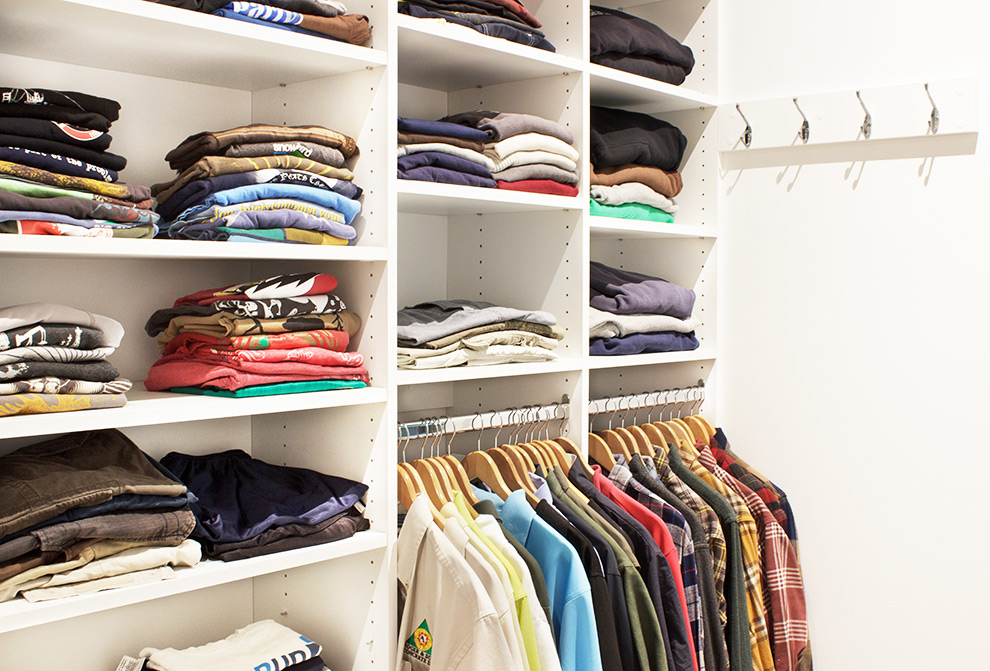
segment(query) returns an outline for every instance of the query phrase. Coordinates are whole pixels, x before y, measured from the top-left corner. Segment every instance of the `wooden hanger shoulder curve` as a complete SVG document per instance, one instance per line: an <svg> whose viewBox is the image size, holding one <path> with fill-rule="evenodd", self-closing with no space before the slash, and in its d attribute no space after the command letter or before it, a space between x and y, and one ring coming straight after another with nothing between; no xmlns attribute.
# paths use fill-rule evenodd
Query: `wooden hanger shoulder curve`
<svg viewBox="0 0 990 671"><path fill-rule="evenodd" d="M593 433L588 433L589 447L589 456L609 471L615 467L616 463L610 447L601 436Z"/></svg>

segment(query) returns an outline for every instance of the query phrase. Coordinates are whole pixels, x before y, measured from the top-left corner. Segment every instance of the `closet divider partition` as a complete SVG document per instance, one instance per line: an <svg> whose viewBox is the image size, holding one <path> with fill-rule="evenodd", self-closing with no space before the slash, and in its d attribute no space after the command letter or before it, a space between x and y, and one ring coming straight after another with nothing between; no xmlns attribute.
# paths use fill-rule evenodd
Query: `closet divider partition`
<svg viewBox="0 0 990 671"><path fill-rule="evenodd" d="M154 458L174 450L200 455L238 447L270 463L307 467L365 482L370 530L343 541L230 563L204 562L169 581L46 603L0 602L0 666L6 670L65 667L86 671L109 668L146 646L182 648L214 641L255 620L272 618L321 643L330 669L393 668L396 633L395 575L397 422L439 415L471 415L495 408L568 402L562 432L586 453L590 399L707 382L706 416L715 417L718 199L714 125L717 87L717 0L603 2L653 21L693 48L698 65L684 85L676 87L588 62L588 4L547 0L527 4L558 51L540 51L450 25L399 15L394 2L348 1L348 11L369 15L373 28L370 45L359 47L134 0L44 0L34 3L2 2L0 62L6 85L84 91L121 101L113 148L130 161L123 180L136 184L163 182L172 176L162 157L189 134L252 123L324 125L355 138L361 151L352 168L364 194L355 245L340 247L163 240L100 240L6 236L0 239L0 306L41 300L68 304L120 320L127 332L113 362L136 383L125 408L0 419L0 453L69 431L119 428ZM362 353L371 378L370 388L247 399L223 399L143 392L140 382L158 356L154 341L142 332L146 317L182 294L292 271L328 271L340 280L336 292L364 322L350 348ZM578 196L569 197L398 180L395 176L397 116L435 118L476 108L529 113L558 122L573 131L581 175ZM685 183L676 224L657 224L589 216L587 176L591 104L625 108L657 116L678 125L690 141L681 170ZM419 302L457 297L553 313L563 334L555 361L417 371L396 369L396 311ZM669 279L696 291L701 349L689 352L611 357L588 356L589 264L592 260Z"/></svg>

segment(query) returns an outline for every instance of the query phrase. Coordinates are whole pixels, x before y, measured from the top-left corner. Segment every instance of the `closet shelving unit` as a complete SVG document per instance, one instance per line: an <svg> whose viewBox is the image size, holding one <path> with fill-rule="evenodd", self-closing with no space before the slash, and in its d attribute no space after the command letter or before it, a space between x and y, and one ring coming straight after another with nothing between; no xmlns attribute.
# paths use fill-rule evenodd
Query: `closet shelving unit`
<svg viewBox="0 0 990 671"><path fill-rule="evenodd" d="M351 1L352 10L368 14L377 29L370 47L358 47L135 0L43 0L36 3L0 2L0 63L5 85L85 91L120 101L122 118L113 125L111 150L129 158L122 178L137 185L166 181L173 174L162 157L188 134L252 123L325 125L355 137L362 153L353 165L355 180L365 191L363 212L356 221L358 245L343 248L150 240L24 239L6 235L0 242L0 306L37 301L61 302L118 319L127 331L120 348L110 359L136 386L121 409L7 418L0 426L0 451L6 452L66 431L119 428L147 453L159 458L171 450L200 454L238 448L271 463L311 468L368 483L367 514L373 528L344 541L230 563L204 562L165 582L45 603L16 600L0 604L0 667L11 671L33 668L113 669L124 654L135 655L143 646L182 647L206 643L258 619L273 618L323 643L325 660L335 669L384 667L391 650L392 584L388 582L387 553L395 534L390 515L390 438L394 421L390 364L394 299L390 291L388 189L388 11L383 3ZM332 273L340 280L336 292L364 322L351 347L363 353L373 382L370 388L253 399L228 399L145 392L141 381L160 354L142 328L150 313L191 291L306 269Z"/></svg>
<svg viewBox="0 0 990 671"><path fill-rule="evenodd" d="M270 462L312 468L368 482L367 513L373 528L345 541L227 564L206 562L166 582L44 604L0 603L0 668L12 671L42 667L104 670L146 645L181 647L213 641L254 620L272 617L324 644L324 658L333 670L391 668L396 623L394 579L396 422L437 415L458 415L566 400L562 431L583 445L590 399L708 381L707 413L714 412L713 369L716 358L717 208L714 123L716 0L602 2L654 21L692 47L699 65L684 86L674 87L591 64L587 58L588 4L556 0L526 2L558 50L556 54L397 14L394 1L349 0L348 8L372 17L371 46L357 47L134 0L0 0L0 64L8 85L79 90L119 100L123 107L111 150L128 157L127 182L149 184L170 178L163 155L189 134L255 122L326 125L355 137L362 152L354 167L356 182L366 189L357 245L344 248L173 241L22 239L7 235L0 242L0 306L40 300L66 303L116 318L128 332L112 361L136 386L126 408L2 420L0 450L5 452L65 431L118 427L154 457L172 450L205 453L238 447ZM429 117L482 108L533 113L571 127L583 174L587 169L590 104L619 106L659 116L679 126L689 138L676 225L590 217L586 174L576 198L401 181L395 178L395 115ZM142 328L147 316L183 293L298 269L331 272L341 281L337 292L365 321L354 341L372 376L371 388L260 399L215 399L143 392L140 382L159 353ZM419 371L395 370L395 311L418 302L459 296L553 312L564 333L555 362ZM617 357L588 357L588 266L590 259L658 275L697 290L702 347L694 352Z"/></svg>

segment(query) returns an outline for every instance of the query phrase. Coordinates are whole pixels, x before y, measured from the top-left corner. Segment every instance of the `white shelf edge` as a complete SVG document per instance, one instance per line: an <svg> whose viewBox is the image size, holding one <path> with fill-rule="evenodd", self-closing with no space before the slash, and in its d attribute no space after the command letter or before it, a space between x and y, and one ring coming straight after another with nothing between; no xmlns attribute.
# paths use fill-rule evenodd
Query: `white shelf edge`
<svg viewBox="0 0 990 671"><path fill-rule="evenodd" d="M661 238L689 237L696 238L718 238L718 233L714 228L690 224L684 224L652 222L589 215L589 223L590 231L593 237L600 237Z"/></svg>
<svg viewBox="0 0 990 671"><path fill-rule="evenodd" d="M298 411L383 403L387 402L387 389L376 387L346 389L246 398L230 398L161 392L144 392L139 381L132 391L127 393L128 403L122 407L58 413L16 416L0 418L0 439L48 435L76 431L156 425Z"/></svg>
<svg viewBox="0 0 990 671"><path fill-rule="evenodd" d="M617 356L589 356L589 369L596 370L625 367L642 366L712 360L716 359L715 348L702 346L698 349L684 352L677 352L642 354Z"/></svg>
<svg viewBox="0 0 990 671"><path fill-rule="evenodd" d="M5 235L0 238L0 250L5 255L46 255L109 258L242 259L339 261L385 261L388 256L388 248L373 246L330 246L271 243L226 242L160 239L102 239L23 235Z"/></svg>
<svg viewBox="0 0 990 671"><path fill-rule="evenodd" d="M704 93L691 89L648 78L594 63L589 63L586 67L586 71L591 78L590 82L592 101L594 102L596 83L596 78L641 92L645 96L658 96L683 103L683 107L676 107L680 109L688 109L696 107L716 107L721 103L717 96Z"/></svg>
<svg viewBox="0 0 990 671"><path fill-rule="evenodd" d="M432 36L437 39L461 43L476 48L481 48L504 55L546 64L570 71L581 72L584 65L580 59L518 44L506 39L492 37L461 25L421 19L402 14L394 15L399 32L406 31Z"/></svg>
<svg viewBox="0 0 990 671"><path fill-rule="evenodd" d="M396 370L395 378L399 386L433 383L534 375L553 373L576 372L582 370L583 366L580 358L562 358L552 362L501 364L488 366L464 366L434 370Z"/></svg>
<svg viewBox="0 0 990 671"><path fill-rule="evenodd" d="M450 214L517 212L537 210L580 210L584 206L579 197L532 193L501 189L477 187L410 180L397 180L398 212L442 215Z"/></svg>
<svg viewBox="0 0 990 671"><path fill-rule="evenodd" d="M381 531L362 531L349 538L329 543L230 562L206 560L196 566L176 569L176 577L165 581L39 603L30 603L20 597L0 605L0 634L85 615L234 582L268 574L384 548L387 544L387 534Z"/></svg>

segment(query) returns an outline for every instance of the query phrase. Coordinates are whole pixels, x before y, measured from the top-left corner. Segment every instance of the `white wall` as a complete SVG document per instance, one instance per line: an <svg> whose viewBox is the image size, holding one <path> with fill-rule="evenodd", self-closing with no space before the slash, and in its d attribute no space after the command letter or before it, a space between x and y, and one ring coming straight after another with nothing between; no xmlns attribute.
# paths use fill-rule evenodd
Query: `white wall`
<svg viewBox="0 0 990 671"><path fill-rule="evenodd" d="M987 668L981 645L988 625L986 486L990 456L984 419L989 400L990 359L987 350L990 231L986 195L990 187L990 45L990 3L968 0L829 0L720 2L720 98L731 102L971 76L980 77L981 120L975 153L923 160L924 145L902 147L908 158L756 168L723 173L721 206L720 421L735 449L786 489L797 514L817 670L829 671Z"/></svg>

